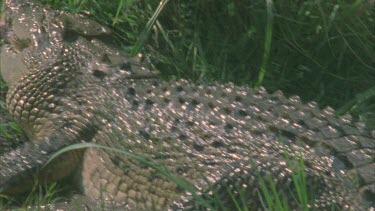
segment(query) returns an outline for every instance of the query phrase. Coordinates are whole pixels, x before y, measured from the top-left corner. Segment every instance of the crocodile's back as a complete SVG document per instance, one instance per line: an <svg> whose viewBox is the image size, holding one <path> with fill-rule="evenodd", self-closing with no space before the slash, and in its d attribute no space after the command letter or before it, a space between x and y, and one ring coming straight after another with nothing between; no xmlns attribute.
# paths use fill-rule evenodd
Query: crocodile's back
<svg viewBox="0 0 375 211"><path fill-rule="evenodd" d="M364 197L372 197L374 182L374 140L363 127L353 125L349 119L335 117L332 109L319 110L314 103L303 105L297 97L286 99L280 91L270 95L262 89L254 91L246 87L239 87L229 84L196 85L188 81L166 82L155 80L135 80L117 82L97 92L97 103L102 106L96 114L100 128L93 138L94 142L118 149L122 149L136 154L161 166L168 172L175 176L184 178L204 194L212 186L224 192L228 188L244 188L251 191L249 205L257 208L260 203L257 190L260 175L265 178L268 173L274 180L279 189L285 191L293 185L290 171L296 171L297 160L302 159L306 169L307 189L316 191L317 198L312 206L319 208L332 206L335 201L340 209L347 206L355 209L356 205L351 199L354 195L355 185L351 187L344 174L348 173L352 176L359 176L359 186ZM154 169L137 161L112 152L90 149L86 153L82 174L84 191L87 195L103 196L124 202L159 207L169 203L174 200L179 202L190 199L175 182L164 178ZM289 155L292 163L287 164Z"/></svg>

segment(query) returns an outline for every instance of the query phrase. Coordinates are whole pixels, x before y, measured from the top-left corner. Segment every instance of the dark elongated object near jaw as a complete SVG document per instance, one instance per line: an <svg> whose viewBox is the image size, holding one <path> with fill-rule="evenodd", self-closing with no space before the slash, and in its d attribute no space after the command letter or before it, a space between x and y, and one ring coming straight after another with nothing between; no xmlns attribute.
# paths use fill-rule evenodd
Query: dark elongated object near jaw
<svg viewBox="0 0 375 211"><path fill-rule="evenodd" d="M287 197L290 207L299 207L294 200L296 192L291 176L298 167L299 160L303 160L307 189L315 191L309 203L311 209L361 210L374 205L375 180L374 169L375 140L362 124L352 123L350 117L336 117L332 109L319 110L315 103L302 104L297 96L288 99L280 92L269 94L262 88L256 91L245 86L239 87L232 84L198 84L184 80L166 82L157 78L157 74L144 67L139 61L130 58L113 44L110 30L87 17L51 9L31 0L19 1L6 0L3 4L2 17L2 34L9 42L1 48L1 74L10 88L7 94L7 107L10 113L21 126L29 140L0 150L0 190L7 194L17 194L31 187L32 175L39 172L40 179L57 180L75 172L79 175L78 183L83 194L98 200L102 198L137 209L197 209L195 194L207 198L217 191L219 200L227 207L235 206L228 191L252 210L264 208L259 198L260 179L272 178L278 190ZM54 153L66 146L84 142L95 143L136 154L164 169L172 175L191 183L196 192L182 188L153 168L133 158L124 156L120 153L96 148L89 148L67 152L57 158L45 168L40 169ZM246 198L242 199L239 193L243 188ZM286 155L291 158L290 164Z"/></svg>

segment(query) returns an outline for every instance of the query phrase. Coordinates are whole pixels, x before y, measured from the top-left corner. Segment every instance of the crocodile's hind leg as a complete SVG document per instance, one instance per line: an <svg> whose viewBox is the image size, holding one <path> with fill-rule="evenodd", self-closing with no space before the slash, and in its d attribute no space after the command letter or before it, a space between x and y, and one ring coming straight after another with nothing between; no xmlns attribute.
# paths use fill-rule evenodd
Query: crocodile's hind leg
<svg viewBox="0 0 375 211"><path fill-rule="evenodd" d="M281 200L282 206L286 208L283 200L286 200L288 207L292 209L300 209L302 205L298 198L297 188L301 188L301 185L296 184L301 182L301 175L305 180L305 187L307 192L301 194L306 194L308 200L306 205L309 209L316 210L361 210L360 206L354 201L344 197L347 190L343 186L342 180L338 178L335 182L328 176L329 172L325 175L306 166L301 165L301 160L294 158L292 160L275 158L264 158L252 160L243 160L232 163L221 170L226 172L216 183L211 185L201 196L208 203L205 205L200 204L196 198L183 197L184 200L174 202L173 210L183 209L184 210L203 210L207 204L211 206L216 210L227 210L246 209L255 210L260 209L260 203L265 210L271 210L276 207L268 207L266 196L267 194L276 203L277 196ZM264 186L270 193L265 193ZM272 192L274 186L276 193Z"/></svg>
<svg viewBox="0 0 375 211"><path fill-rule="evenodd" d="M147 167L132 159L117 156L111 159L107 152L90 147L86 152L81 173L81 181L84 194L100 201L91 200L99 205L104 201L115 201L118 207L128 208L137 210L152 209L159 210L169 206L173 210L193 210L202 209L207 205L220 210L224 208L229 210L239 208L236 206L258 209L260 204L264 204L264 209L267 207L261 184L264 183L273 196L271 188L273 183L281 200L286 200L290 208L300 208L297 190L292 174L297 177L302 175L305 179L308 200L306 205L315 210L325 210L333 208L337 210L361 210L356 201L344 197L352 194L345 192L351 189L345 188L343 178L334 179L333 170L315 169L314 163L307 160L302 165L298 156L292 156L290 160L277 157L266 157L247 160L240 160L220 166L213 173L201 172L196 180L190 182L195 187L196 193L192 193L180 187L173 181L162 177L153 169ZM200 202L201 199L206 200L205 205ZM217 179L210 185L211 178ZM115 160L120 162L113 166ZM107 202L106 207L113 205Z"/></svg>
<svg viewBox="0 0 375 211"><path fill-rule="evenodd" d="M110 152L94 148L89 148L85 153L80 177L83 193L87 196L97 200L98 204L105 202L103 206L114 206L110 202L115 202L117 207L126 208L132 210L148 210L152 209L159 210L163 209L174 198L178 191L177 186L173 181L169 181L164 178L154 169L135 160L122 155L116 155Z"/></svg>

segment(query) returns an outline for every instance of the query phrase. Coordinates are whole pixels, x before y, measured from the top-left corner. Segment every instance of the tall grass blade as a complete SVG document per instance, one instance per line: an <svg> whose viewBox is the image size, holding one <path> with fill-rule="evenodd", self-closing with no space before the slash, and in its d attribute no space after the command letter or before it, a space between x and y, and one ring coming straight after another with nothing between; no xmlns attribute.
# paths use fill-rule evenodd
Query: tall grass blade
<svg viewBox="0 0 375 211"><path fill-rule="evenodd" d="M138 40L137 41L133 47L130 54L131 56L135 56L140 50L146 41L149 36L151 29L161 12L165 6L169 1L170 0L162 0L159 4L159 5L153 15L147 23L144 30L141 33Z"/></svg>
<svg viewBox="0 0 375 211"><path fill-rule="evenodd" d="M255 88L258 88L262 83L264 79L266 72L267 65L269 60L271 46L272 38L273 17L273 1L271 0L266 0L267 19L265 36L266 36L264 44L264 50L262 64L258 75L258 79L255 85Z"/></svg>
<svg viewBox="0 0 375 211"><path fill-rule="evenodd" d="M362 104L368 100L373 97L375 97L375 86L371 88L362 93L357 94L354 99L350 100L350 101L340 108L336 110L336 114L338 115L342 115L348 112L349 111L355 110L358 106Z"/></svg>
<svg viewBox="0 0 375 211"><path fill-rule="evenodd" d="M121 0L118 5L118 7L116 13L116 14L113 20L112 25L115 25L118 21L119 15L123 7L124 3L125 0Z"/></svg>

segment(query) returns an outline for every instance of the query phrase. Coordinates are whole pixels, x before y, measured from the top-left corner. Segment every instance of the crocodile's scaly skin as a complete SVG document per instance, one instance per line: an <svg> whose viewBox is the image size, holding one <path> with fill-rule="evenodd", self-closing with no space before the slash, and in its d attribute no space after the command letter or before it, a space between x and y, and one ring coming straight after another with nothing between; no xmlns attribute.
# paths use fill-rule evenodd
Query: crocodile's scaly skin
<svg viewBox="0 0 375 211"><path fill-rule="evenodd" d="M7 97L8 110L27 134L29 141L8 150L2 150L0 157L0 189L7 194L17 194L27 188L32 174L45 163L58 150L75 143L90 142L133 153L158 166L154 168L135 158L125 156L119 152L93 148L71 151L60 156L40 172L40 178L56 180L77 170L82 193L95 199L104 199L140 209L193 209L197 201L193 195L197 194L206 199L216 191L220 200L227 206L233 206L228 190L241 201L240 190L245 190L244 204L252 210L264 209L259 197L260 178L272 178L278 191L288 199L290 207L298 207L293 199L296 192L291 178L300 160L304 160L304 169L308 189L315 193L308 205L314 209L359 210L373 203L375 181L374 168L375 140L361 124L352 124L350 117L337 118L332 109L319 110L314 102L303 105L298 97L285 98L281 92L269 94L262 88L257 91L231 84L196 84L185 80L166 82L153 78L154 74L143 68L112 47L109 30L84 17L42 7L31 1L6 0L2 18L9 43L1 48L1 74L10 87ZM160 167L174 177L185 180L191 184L188 189L180 187L171 178L158 171ZM288 164L287 154L291 158Z"/></svg>

